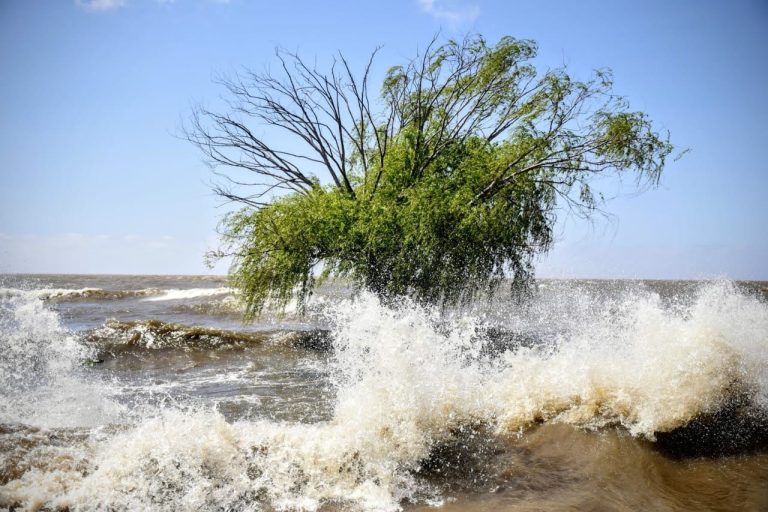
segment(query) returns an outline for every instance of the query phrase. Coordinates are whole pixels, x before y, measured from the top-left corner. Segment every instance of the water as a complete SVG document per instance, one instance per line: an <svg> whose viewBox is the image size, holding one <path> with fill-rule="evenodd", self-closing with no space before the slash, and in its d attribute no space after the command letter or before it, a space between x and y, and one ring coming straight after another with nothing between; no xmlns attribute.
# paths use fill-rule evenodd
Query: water
<svg viewBox="0 0 768 512"><path fill-rule="evenodd" d="M526 305L500 298L457 311L427 310L406 302L385 308L374 297L337 286L320 291L306 314L272 312L247 327L240 323L241 306L222 278L162 276L0 276L0 507L26 509L213 510L768 510L768 283L637 281L543 281Z"/></svg>

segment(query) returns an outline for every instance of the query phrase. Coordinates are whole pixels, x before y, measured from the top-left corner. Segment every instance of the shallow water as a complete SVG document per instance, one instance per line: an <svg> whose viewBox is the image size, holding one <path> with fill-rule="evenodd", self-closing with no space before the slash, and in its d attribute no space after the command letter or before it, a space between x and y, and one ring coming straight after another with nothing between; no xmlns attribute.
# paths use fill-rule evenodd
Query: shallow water
<svg viewBox="0 0 768 512"><path fill-rule="evenodd" d="M165 276L17 276L0 276L0 506L26 509L289 510L611 510L768 510L768 283L637 281L543 281L526 305L500 298L458 311L425 310L409 303L384 308L374 297L338 287L321 290L306 314L269 312L251 326L240 324L241 307L222 278Z"/></svg>

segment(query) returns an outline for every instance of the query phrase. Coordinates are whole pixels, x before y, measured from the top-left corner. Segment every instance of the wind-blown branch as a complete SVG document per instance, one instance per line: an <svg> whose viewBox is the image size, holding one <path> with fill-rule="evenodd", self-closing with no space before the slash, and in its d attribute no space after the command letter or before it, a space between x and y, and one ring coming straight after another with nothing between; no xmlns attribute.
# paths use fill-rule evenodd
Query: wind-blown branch
<svg viewBox="0 0 768 512"><path fill-rule="evenodd" d="M359 75L341 52L322 70L293 53L278 50L276 71L245 72L220 80L228 94L225 114L201 107L195 109L184 137L200 148L220 181L213 190L223 198L243 204L245 209L225 220L225 254L235 254L233 279L246 298L249 314L256 314L268 299L282 304L291 298L303 299L316 283L314 270L322 262L323 276L345 276L385 297L408 295L431 302L464 300L480 290L492 292L507 275L524 282L533 274L533 257L551 248L553 224L562 208L584 219L600 212L601 200L589 185L596 176L632 174L640 187L656 185L672 148L667 135L656 132L646 114L631 111L626 100L612 93L611 73L600 69L585 81L574 80L564 68L539 72L531 63L538 49L534 42L506 37L491 46L480 35L440 42L436 36L413 59L388 69L377 95L369 83L379 48L370 54Z"/></svg>

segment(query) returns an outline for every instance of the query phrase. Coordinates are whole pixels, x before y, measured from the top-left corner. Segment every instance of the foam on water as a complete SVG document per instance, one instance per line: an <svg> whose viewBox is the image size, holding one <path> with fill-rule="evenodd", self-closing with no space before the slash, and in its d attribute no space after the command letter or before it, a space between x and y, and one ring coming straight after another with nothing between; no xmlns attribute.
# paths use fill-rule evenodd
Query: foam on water
<svg viewBox="0 0 768 512"><path fill-rule="evenodd" d="M120 408L107 398L103 384L89 381L82 376L82 366L89 356L87 349L70 333L62 327L57 314L46 307L41 300L33 295L19 294L0 299L0 423L20 423L43 427L68 427L100 425L119 414Z"/></svg>
<svg viewBox="0 0 768 512"><path fill-rule="evenodd" d="M700 414L718 410L736 396L746 397L757 415L768 411L768 305L739 291L729 282L704 285L688 305L669 308L653 293L630 293L608 303L578 305L582 315L538 346L513 346L490 352L477 317L455 315L450 319L408 303L386 308L368 294L334 308L335 355L332 370L338 396L332 421L314 424L241 421L229 423L219 413L203 410L159 409L117 436L91 440L92 456L85 471L69 467L30 472L0 488L6 502L88 509L108 505L115 508L167 510L259 509L265 502L277 509L315 510L327 502L353 503L364 510L396 510L406 501L439 503L440 493L420 477L425 462L436 447L453 440L464 431L480 424L500 437L519 434L538 422L559 422L592 429L616 424L636 436L653 439L655 433L681 427ZM584 294L579 300L596 301Z"/></svg>
<svg viewBox="0 0 768 512"><path fill-rule="evenodd" d="M608 309L585 319L559 340L556 347L548 355L531 349L505 353L501 372L492 383L494 399L505 405L498 413L499 422L507 428L518 428L536 420L551 420L586 426L600 426L613 423L620 424L635 435L653 438L654 432L665 432L684 425L699 414L717 411L736 396L747 395L757 410L766 411L768 392L768 308L756 298L740 294L733 284L722 282L703 287L691 305L672 309L664 308L658 295L646 294L627 297L612 310Z"/></svg>
<svg viewBox="0 0 768 512"><path fill-rule="evenodd" d="M191 299L211 296L228 294L232 292L231 288L222 287L217 288L204 288L182 289L171 289L163 290L161 295L149 297L142 300L149 301L165 301Z"/></svg>
<svg viewBox="0 0 768 512"><path fill-rule="evenodd" d="M110 290L99 288L81 288L77 289L63 288L48 288L30 289L8 288L0 288L0 299L16 297L25 297L29 299L38 299L46 301L66 302L71 301L112 300L121 299L138 298L161 294L164 291L156 288L151 288L131 290Z"/></svg>

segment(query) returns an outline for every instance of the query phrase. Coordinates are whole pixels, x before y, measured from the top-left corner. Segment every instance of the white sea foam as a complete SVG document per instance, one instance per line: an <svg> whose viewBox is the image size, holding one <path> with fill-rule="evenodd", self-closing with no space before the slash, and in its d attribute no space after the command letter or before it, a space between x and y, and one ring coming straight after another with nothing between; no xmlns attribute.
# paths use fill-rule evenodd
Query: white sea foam
<svg viewBox="0 0 768 512"><path fill-rule="evenodd" d="M435 500L437 494L417 476L433 448L452 439L458 431L479 423L502 436L520 432L537 421L562 422L591 429L616 423L641 438L682 426L700 413L719 410L735 392L748 396L756 408L768 408L768 305L740 292L732 284L720 282L703 287L687 307L667 308L655 293L633 293L613 302L611 308L583 307L584 316L539 348L513 347L492 357L476 336L481 327L475 318L457 316L447 325L436 313L405 304L397 308L382 307L372 295L339 304L334 315L336 352L332 373L339 391L333 420L318 424L290 424L265 421L227 423L218 412L163 410L128 430L94 446L87 474L69 467L28 473L0 489L13 502L88 509L107 505L115 508L169 510L258 509L264 501L279 510L314 510L331 501L351 502L366 510L396 510L404 500Z"/></svg>
<svg viewBox="0 0 768 512"><path fill-rule="evenodd" d="M84 294L101 291L100 289L96 288L67 289L59 288L28 289L8 288L0 288L0 298L7 298L24 296L34 298L38 298L42 300L53 298L77 296L81 296Z"/></svg>
<svg viewBox="0 0 768 512"><path fill-rule="evenodd" d="M68 427L100 425L119 414L120 408L107 398L103 385L82 378L81 369L89 354L83 345L78 342L74 336L61 326L58 315L46 307L39 298L23 294L0 299L0 423L20 423L42 427Z"/></svg>
<svg viewBox="0 0 768 512"><path fill-rule="evenodd" d="M72 289L66 288L48 288L30 289L8 288L0 288L0 299L6 299L16 297L24 297L28 299L39 299L45 301L51 300L56 301L81 300L120 299L144 297L160 294L162 290L151 288L132 290L111 290L91 287L87 288Z"/></svg>
<svg viewBox="0 0 768 512"><path fill-rule="evenodd" d="M193 299L197 298L228 294L233 291L229 288L223 287L217 288L203 288L181 289L172 289L162 290L161 295L149 297L142 300L149 301L165 301L176 300Z"/></svg>

